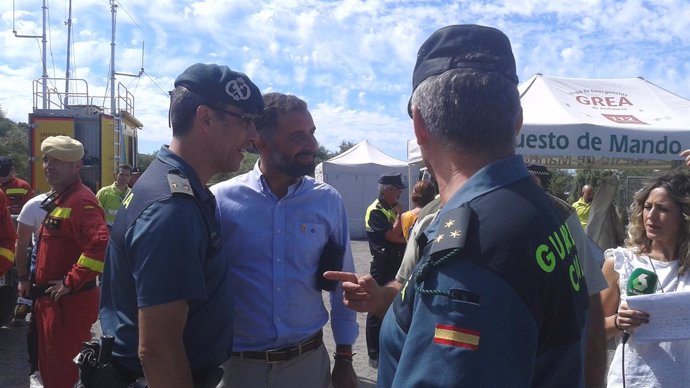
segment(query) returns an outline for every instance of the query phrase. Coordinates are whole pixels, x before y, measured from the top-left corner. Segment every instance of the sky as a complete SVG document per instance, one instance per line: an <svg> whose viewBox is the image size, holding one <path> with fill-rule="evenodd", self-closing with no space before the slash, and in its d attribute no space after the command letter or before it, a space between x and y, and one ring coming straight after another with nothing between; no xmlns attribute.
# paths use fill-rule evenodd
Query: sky
<svg viewBox="0 0 690 388"><path fill-rule="evenodd" d="M118 76L118 80L134 97L134 116L145 125L139 134L139 151L150 154L171 138L167 117L168 95L178 74L196 62L223 64L247 74L264 93L273 91L297 95L308 103L317 128L316 139L332 152L344 141L357 143L367 139L376 147L398 159L406 160L407 140L415 137L406 107L411 91L411 76L419 46L434 31L450 24L479 24L500 28L512 42L520 83L537 74L575 78L624 78L641 77L686 99L690 97L690 2L685 0L631 1L563 0L447 1L425 0L332 1L324 0L116 0L115 72L136 75L144 63L141 77ZM42 0L1 0L0 5L0 105L8 118L25 123L33 106L32 80L42 77L40 39L15 37L19 35L42 35ZM110 0L77 0L72 3L71 78L87 80L89 95L102 99L107 95L112 32ZM67 38L68 0L45 0L48 7L48 51L47 70L49 77L64 78L67 60Z"/></svg>

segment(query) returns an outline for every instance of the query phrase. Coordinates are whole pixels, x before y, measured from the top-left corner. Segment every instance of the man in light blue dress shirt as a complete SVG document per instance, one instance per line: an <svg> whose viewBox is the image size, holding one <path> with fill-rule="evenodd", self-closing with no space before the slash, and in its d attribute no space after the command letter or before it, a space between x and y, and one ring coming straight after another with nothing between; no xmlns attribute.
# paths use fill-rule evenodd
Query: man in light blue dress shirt
<svg viewBox="0 0 690 388"><path fill-rule="evenodd" d="M264 94L265 110L254 120L260 138L254 144L261 157L252 171L211 187L217 199L218 207L217 215L222 232L224 246L232 248L228 253L235 302L233 356L224 365L225 374L220 387L326 387L332 382L335 387L356 387L357 379L352 364L352 346L358 335L357 315L343 305L342 290L339 285L331 292L331 325L336 345L333 370L331 375L330 358L322 340L322 328L330 318L322 299L320 262L322 257L340 262L344 271L354 271L354 266L349 241L348 223L342 199L335 189L308 176L313 173L318 144L314 136L315 126L305 102L294 96L275 93Z"/></svg>

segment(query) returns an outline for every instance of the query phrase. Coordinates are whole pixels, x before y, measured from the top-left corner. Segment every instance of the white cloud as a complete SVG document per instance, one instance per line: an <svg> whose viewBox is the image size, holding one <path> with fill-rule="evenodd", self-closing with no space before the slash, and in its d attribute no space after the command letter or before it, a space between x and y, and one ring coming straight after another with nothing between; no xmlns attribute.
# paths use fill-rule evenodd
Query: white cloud
<svg viewBox="0 0 690 388"><path fill-rule="evenodd" d="M690 5L685 0L668 0L663 2L583 0L575 4L570 0L477 1L467 0L428 0L415 2L346 0L337 2L322 0L204 0L120 0L117 14L116 71L135 74L141 66L141 43L145 42L144 76L139 80L121 76L118 80L135 92L136 114L146 127L141 133L142 151L149 152L170 139L167 125L168 91L177 75L194 62L221 63L248 74L262 90L292 93L305 99L313 110L322 143L333 150L344 140L356 142L366 138L395 157L404 157L405 139L413 136L406 110L411 84L411 74L419 45L433 31L447 24L474 23L493 25L503 30L512 41L521 81L538 72L553 76L608 78L641 76L681 96L690 97ZM4 49L0 61L0 76L4 81L0 104L12 120L25 121L32 107L32 80L41 76L40 49L36 39L18 39L12 33L12 2L3 0L0 4L0 43ZM101 0L81 0L73 3L74 49L73 75L88 80L90 94L105 96L110 50L110 6ZM49 74L64 77L66 46L65 11L63 2L51 2ZM40 34L41 6L24 0L17 3L14 23L19 34Z"/></svg>

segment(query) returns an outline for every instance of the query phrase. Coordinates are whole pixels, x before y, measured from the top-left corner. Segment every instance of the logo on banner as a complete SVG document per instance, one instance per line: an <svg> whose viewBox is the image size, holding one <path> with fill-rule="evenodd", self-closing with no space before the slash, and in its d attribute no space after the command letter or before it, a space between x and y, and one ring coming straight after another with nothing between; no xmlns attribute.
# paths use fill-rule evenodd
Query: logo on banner
<svg viewBox="0 0 690 388"><path fill-rule="evenodd" d="M616 123L621 124L639 124L650 125L644 122L643 122L632 115L624 115L606 114L602 114L605 118Z"/></svg>

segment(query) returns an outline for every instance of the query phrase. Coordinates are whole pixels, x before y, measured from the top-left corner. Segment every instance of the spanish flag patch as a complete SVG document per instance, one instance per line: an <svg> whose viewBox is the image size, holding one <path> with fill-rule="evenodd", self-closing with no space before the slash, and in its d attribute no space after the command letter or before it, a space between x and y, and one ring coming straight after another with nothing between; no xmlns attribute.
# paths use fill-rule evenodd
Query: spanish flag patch
<svg viewBox="0 0 690 388"><path fill-rule="evenodd" d="M472 350L476 350L479 348L480 332L474 330L456 327L451 325L437 324L435 329L434 342L440 344L466 348Z"/></svg>

